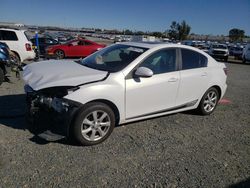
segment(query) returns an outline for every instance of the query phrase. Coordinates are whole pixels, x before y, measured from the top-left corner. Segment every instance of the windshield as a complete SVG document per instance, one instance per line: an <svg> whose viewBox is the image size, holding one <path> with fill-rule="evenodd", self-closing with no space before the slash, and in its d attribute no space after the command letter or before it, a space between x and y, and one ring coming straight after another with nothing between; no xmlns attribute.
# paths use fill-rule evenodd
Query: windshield
<svg viewBox="0 0 250 188"><path fill-rule="evenodd" d="M95 69L111 72L117 72L123 69L139 56L147 50L146 48L137 47L128 45L118 44L116 44L97 52L94 54L89 56L81 61L80 64Z"/></svg>
<svg viewBox="0 0 250 188"><path fill-rule="evenodd" d="M212 48L225 49L226 49L228 48L224 45L213 45Z"/></svg>

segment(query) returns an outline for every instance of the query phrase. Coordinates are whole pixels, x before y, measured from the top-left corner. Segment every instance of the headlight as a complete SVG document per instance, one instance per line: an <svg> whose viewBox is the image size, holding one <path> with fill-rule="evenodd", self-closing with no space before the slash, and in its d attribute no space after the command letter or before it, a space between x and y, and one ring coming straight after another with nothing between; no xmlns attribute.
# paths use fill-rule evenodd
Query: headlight
<svg viewBox="0 0 250 188"><path fill-rule="evenodd" d="M68 110L69 104L65 102L61 99L57 98L53 98L51 102L51 107L56 111L60 113L63 112L67 112Z"/></svg>
<svg viewBox="0 0 250 188"><path fill-rule="evenodd" d="M25 94L26 93L30 93L35 91L30 87L30 86L26 84L24 87Z"/></svg>
<svg viewBox="0 0 250 188"><path fill-rule="evenodd" d="M70 94L74 92L80 88L81 87L72 87L74 88L67 89L68 94Z"/></svg>

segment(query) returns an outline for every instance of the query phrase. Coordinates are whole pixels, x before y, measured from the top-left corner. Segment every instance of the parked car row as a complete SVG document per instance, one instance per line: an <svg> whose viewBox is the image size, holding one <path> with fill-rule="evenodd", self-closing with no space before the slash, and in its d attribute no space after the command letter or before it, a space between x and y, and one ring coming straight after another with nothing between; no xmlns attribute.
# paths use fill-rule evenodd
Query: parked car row
<svg viewBox="0 0 250 188"><path fill-rule="evenodd" d="M222 43L206 41L193 41L187 40L189 41L183 41L182 44L195 47L200 49L209 54L214 58L222 60L227 61L229 56L233 56L236 59L242 59L244 63L247 59L246 51L247 53L248 45L244 43L244 44L237 43L237 44L226 43ZM245 51L245 54L242 53Z"/></svg>

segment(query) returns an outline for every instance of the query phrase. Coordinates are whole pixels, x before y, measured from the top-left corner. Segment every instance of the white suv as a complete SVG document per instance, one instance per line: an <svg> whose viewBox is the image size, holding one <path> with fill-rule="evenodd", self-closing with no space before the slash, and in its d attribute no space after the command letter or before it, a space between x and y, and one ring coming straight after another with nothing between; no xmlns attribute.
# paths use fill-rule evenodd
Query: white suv
<svg viewBox="0 0 250 188"><path fill-rule="evenodd" d="M79 61L58 61L54 60L35 63L30 64L24 67L23 78L26 84L25 88L30 115L32 117L38 117L40 110L46 113L49 113L55 117L65 118L66 127L59 123L59 130L68 130L68 133L73 133L74 137L80 142L85 145L91 145L99 143L105 140L111 133L116 124L121 124L187 110L196 109L203 115L209 115L214 111L220 98L222 98L227 88L226 80L227 76L227 71L226 67L223 63L219 63L206 53L198 49L187 46L175 44L155 44L127 42L128 43L115 44L101 50Z"/></svg>
<svg viewBox="0 0 250 188"><path fill-rule="evenodd" d="M209 55L210 55L215 58L220 59L222 59L227 62L228 61L229 51L226 45L224 44L219 44L215 43L217 44L212 44L210 47L209 51Z"/></svg>
<svg viewBox="0 0 250 188"><path fill-rule="evenodd" d="M0 41L6 43L9 47L10 49L15 55L16 60L22 62L25 60L35 59L35 53L32 48L32 44L28 39L25 32L27 31L23 30L13 29L5 28L0 28Z"/></svg>

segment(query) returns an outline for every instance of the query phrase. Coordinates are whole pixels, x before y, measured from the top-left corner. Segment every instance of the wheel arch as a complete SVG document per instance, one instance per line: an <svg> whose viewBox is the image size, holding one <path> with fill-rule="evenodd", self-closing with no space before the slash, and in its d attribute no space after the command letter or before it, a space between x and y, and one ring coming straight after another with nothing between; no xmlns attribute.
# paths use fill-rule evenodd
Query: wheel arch
<svg viewBox="0 0 250 188"><path fill-rule="evenodd" d="M12 54L13 52L19 59L21 63L23 61L20 56L18 52L11 50Z"/></svg>
<svg viewBox="0 0 250 188"><path fill-rule="evenodd" d="M117 106L112 102L110 100L102 99L95 99L97 100L93 100L88 102L84 105L83 104L83 109L85 105L93 102L98 102L103 103L110 107L113 111L115 115L116 121L116 125L118 125L120 120L120 113Z"/></svg>
<svg viewBox="0 0 250 188"><path fill-rule="evenodd" d="M220 87L221 86L215 85L212 86L208 89L213 88L215 88L218 92L219 96L219 100L221 97L222 91Z"/></svg>
<svg viewBox="0 0 250 188"><path fill-rule="evenodd" d="M57 48L53 50L54 55L57 51L62 51L63 52L65 57L66 57L67 53L66 55L65 49L59 48Z"/></svg>

